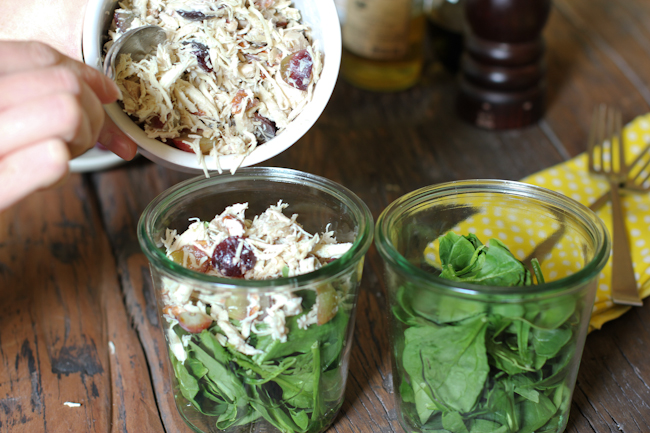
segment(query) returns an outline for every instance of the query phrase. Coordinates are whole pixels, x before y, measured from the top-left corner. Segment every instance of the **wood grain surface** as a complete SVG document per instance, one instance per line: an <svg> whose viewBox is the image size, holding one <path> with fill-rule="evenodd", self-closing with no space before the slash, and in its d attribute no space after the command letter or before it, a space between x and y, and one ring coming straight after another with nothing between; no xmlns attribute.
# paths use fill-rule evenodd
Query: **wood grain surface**
<svg viewBox="0 0 650 433"><path fill-rule="evenodd" d="M136 225L143 208L161 191L188 177L140 158L119 168L92 174L73 174L63 186L36 194L0 214L0 432L189 432L174 406L164 342L159 326L148 266L136 239ZM394 199L419 187L452 180L472 178L518 179L584 152L591 111L600 102L621 106L626 121L650 110L650 3L646 0L555 0L544 34L547 45L546 63L549 106L541 122L525 129L491 132L471 127L454 116L455 78L429 55L422 80L414 89L394 94L377 94L358 90L340 80L322 117L298 143L264 165L294 168L327 177L350 188L368 204L375 218ZM646 303L588 336L574 396L567 432L650 432L650 306ZM368 253L361 290L345 402L331 430L340 433L363 432L401 432L394 407L386 323L383 268L374 246ZM81 403L80 407L66 407L65 402Z"/></svg>

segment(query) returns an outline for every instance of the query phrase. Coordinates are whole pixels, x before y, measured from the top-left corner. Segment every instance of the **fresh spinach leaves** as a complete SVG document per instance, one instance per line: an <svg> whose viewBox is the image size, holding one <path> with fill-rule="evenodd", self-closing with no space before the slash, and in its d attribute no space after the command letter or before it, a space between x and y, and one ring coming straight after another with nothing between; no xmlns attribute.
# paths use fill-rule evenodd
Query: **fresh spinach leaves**
<svg viewBox="0 0 650 433"><path fill-rule="evenodd" d="M460 236L453 232L449 232L439 239L440 247L440 259L443 266L441 276L442 278L479 284L497 286L518 286L531 284L531 276L523 263L514 257L503 243L496 239L490 239L487 245L483 245L473 233L467 236Z"/></svg>
<svg viewBox="0 0 650 433"><path fill-rule="evenodd" d="M222 346L214 334L220 330L216 324L198 334L189 334L176 324L173 329L180 338L190 339L185 348L187 357L182 364L170 350L170 357L180 392L198 411L205 415L214 417L215 426L222 431L234 426L246 425L262 418L283 433L297 433L316 432L322 430L329 421L328 415L334 413L340 407L346 374L342 356L350 316L344 307L339 309L335 316L325 324L319 325L315 324L303 329L298 326L300 316L289 317L286 322L288 340L283 343L266 335L249 340L263 353L253 356L245 355L228 346Z"/></svg>
<svg viewBox="0 0 650 433"><path fill-rule="evenodd" d="M578 299L573 294L544 301L526 302L526 294L494 296L490 299L452 294L406 282L397 291L393 308L394 324L399 328L393 345L398 372L402 415L407 423L423 431L445 433L512 433L559 432L565 425L570 403L570 373L576 367L575 352L579 321ZM439 255L442 266L440 277L451 280L496 286L527 286L532 284L531 272L499 241L491 238L485 245L474 235L462 236L449 232L439 239ZM534 275L537 281L544 282L537 262Z"/></svg>

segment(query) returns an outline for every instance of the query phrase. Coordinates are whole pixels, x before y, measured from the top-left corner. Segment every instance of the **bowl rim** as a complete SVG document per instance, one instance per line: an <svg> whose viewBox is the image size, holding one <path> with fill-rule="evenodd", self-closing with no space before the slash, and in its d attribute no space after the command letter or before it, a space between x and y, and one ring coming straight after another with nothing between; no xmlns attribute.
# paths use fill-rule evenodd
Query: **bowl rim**
<svg viewBox="0 0 650 433"><path fill-rule="evenodd" d="M397 199L384 209L377 220L375 228L375 245L386 266L403 275L407 275L415 283L431 289L441 291L470 299L478 297L491 296L516 295L509 302L521 302L525 296L526 303L532 299L552 298L579 291L586 282L598 275L609 259L611 244L609 234L602 220L591 210L574 200L560 193L541 187L517 181L486 179L468 179L427 186L411 192ZM397 251L388 235L395 218L416 207L424 205L433 198L470 193L482 192L523 197L531 197L556 207L561 207L569 211L589 229L590 233L595 234L595 255L583 268L572 274L554 281L527 286L501 287L454 281L437 276L418 268ZM507 298L499 298L499 302L508 302Z"/></svg>
<svg viewBox="0 0 650 433"><path fill-rule="evenodd" d="M257 164L276 156L290 147L303 137L316 122L329 102L338 78L342 52L341 31L339 17L334 2L321 0L314 3L323 22L331 24L327 27L327 37L315 41L319 50L323 53L323 67L318 81L315 85L311 101L307 103L304 109L287 127L283 132L271 140L257 147L245 158L235 155L218 156L219 161L217 166L216 158L205 156L204 161L208 172L234 171L239 168ZM115 102L104 106L106 112L113 122L130 138L137 144L140 152L149 159L159 164L179 171L191 173L205 173L199 157L193 153L186 152L147 136L145 132ZM103 35L102 17L110 13L116 0L89 0L86 6L82 28L82 58L85 63L103 72L102 61L103 45L100 40ZM101 33L97 38L96 29L100 29Z"/></svg>
<svg viewBox="0 0 650 433"><path fill-rule="evenodd" d="M151 266L161 272L167 277L195 286L200 290L218 291L225 290L242 290L275 291L296 290L335 279L348 272L353 267L363 263L363 259L372 242L374 233L374 220L368 207L355 193L340 184L320 176L292 169L273 167L244 167L232 175L223 175L210 177L198 176L179 183L165 190L150 202L142 213L137 226L137 234L140 245ZM152 237L154 222L164 214L164 209L182 198L186 193L242 181L288 183L316 188L338 200L351 210L357 220L355 239L351 248L340 258L312 272L295 276L264 280L250 280L226 278L208 275L188 269L169 260Z"/></svg>

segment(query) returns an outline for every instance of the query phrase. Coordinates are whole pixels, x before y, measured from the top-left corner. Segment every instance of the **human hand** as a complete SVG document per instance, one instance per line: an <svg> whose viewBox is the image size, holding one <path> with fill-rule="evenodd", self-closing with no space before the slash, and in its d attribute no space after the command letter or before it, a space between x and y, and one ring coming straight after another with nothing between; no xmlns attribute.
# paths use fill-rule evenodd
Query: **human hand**
<svg viewBox="0 0 650 433"><path fill-rule="evenodd" d="M0 211L35 191L54 185L68 173L68 160L82 154L98 141L108 149L124 159L132 159L136 152L136 144L117 128L104 112L102 105L116 100L119 92L115 84L97 70L64 55L44 44L36 42L0 42L0 138Z"/></svg>

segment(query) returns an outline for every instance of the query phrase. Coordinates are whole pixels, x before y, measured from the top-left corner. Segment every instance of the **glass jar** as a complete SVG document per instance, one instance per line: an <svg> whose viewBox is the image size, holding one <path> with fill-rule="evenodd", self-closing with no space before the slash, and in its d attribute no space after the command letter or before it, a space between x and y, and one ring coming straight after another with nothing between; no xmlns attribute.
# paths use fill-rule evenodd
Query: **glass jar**
<svg viewBox="0 0 650 433"><path fill-rule="evenodd" d="M327 179L293 170L276 168L242 168L233 175L194 178L172 187L155 198L143 212L138 225L138 237L142 248L149 261L162 326L168 347L176 405L188 425L197 432L244 431L321 432L332 422L342 403L348 368L348 361L358 292L365 254L372 240L373 220L367 206L349 190ZM248 203L247 216L259 215L281 200L289 204L287 215L298 214L298 222L311 234L333 231L338 242L352 242L351 248L338 259L310 273L268 280L226 279L189 270L167 258L161 241L169 228L184 233L191 219L210 221L227 207L237 203ZM271 310L297 297L300 313L292 315L288 313L276 327L255 322L245 330L244 322L255 312L259 317L272 316ZM210 326L196 333L190 333L179 322L186 324L209 317ZM227 311L226 317L213 315L214 311Z"/></svg>
<svg viewBox="0 0 650 433"><path fill-rule="evenodd" d="M493 432L562 432L566 426L571 400L594 300L598 275L608 259L611 245L604 224L592 211L561 194L519 182L492 180L467 180L426 187L401 197L386 208L377 221L376 246L384 262L389 299L394 386L400 421L406 431ZM441 278L440 252L447 257L448 249L439 243L439 238L451 231L463 235L475 234L485 245L490 238L500 240L527 267L532 256L539 260L545 280L542 284L509 287L477 284Z"/></svg>
<svg viewBox="0 0 650 433"><path fill-rule="evenodd" d="M341 65L341 74L351 84L360 88L373 91L390 92L405 90L415 85L421 76L423 61L423 45L425 20L422 8L422 0L378 0L371 2L348 1L342 28L343 46Z"/></svg>
<svg viewBox="0 0 650 433"><path fill-rule="evenodd" d="M458 72L461 56L463 52L463 34L465 23L465 0L428 0L426 14L427 18L427 31L429 39L429 46L432 50L435 59L438 59L447 70L454 74Z"/></svg>

